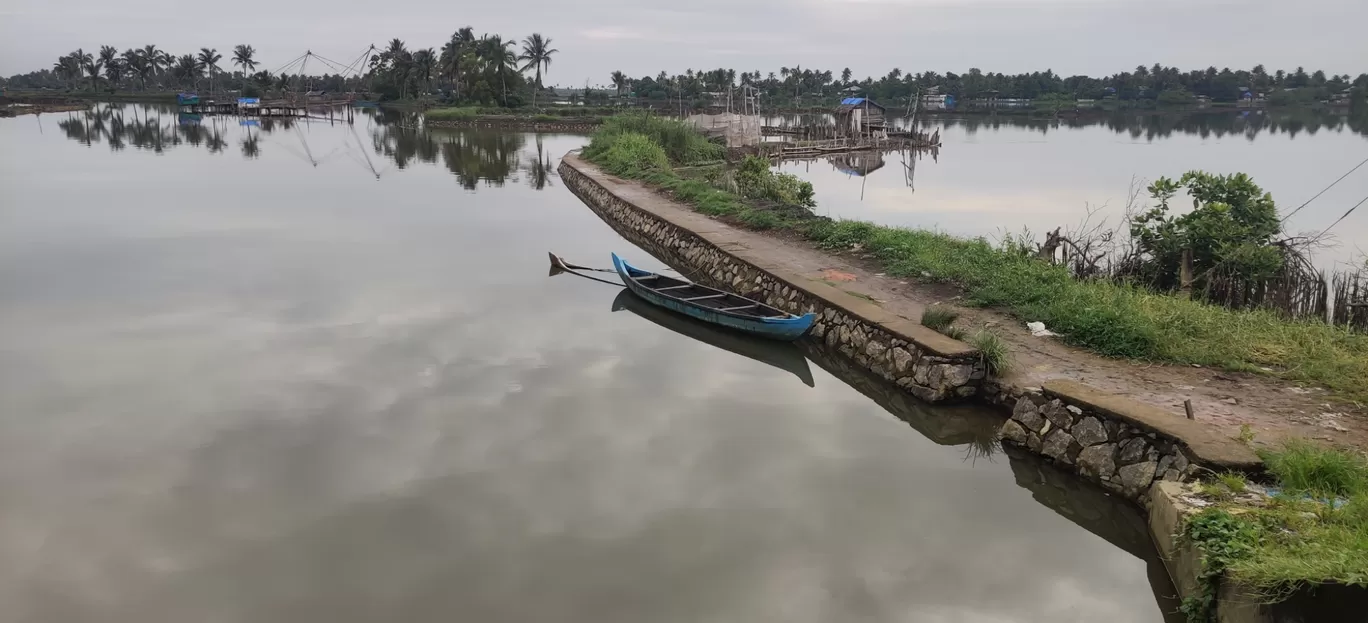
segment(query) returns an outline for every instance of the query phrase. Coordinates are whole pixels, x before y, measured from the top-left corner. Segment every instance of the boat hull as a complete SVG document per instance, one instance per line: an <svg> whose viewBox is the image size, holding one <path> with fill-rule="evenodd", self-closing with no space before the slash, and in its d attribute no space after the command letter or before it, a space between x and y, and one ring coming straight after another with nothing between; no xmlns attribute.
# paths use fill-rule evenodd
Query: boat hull
<svg viewBox="0 0 1368 623"><path fill-rule="evenodd" d="M628 289L641 298L653 304L709 323L754 335L782 341L793 341L803 336L811 327L816 317L813 313L798 316L775 310L775 316L763 316L731 312L685 300L678 297L669 295L643 284L641 280L667 280L671 283L684 283L660 275L632 267L613 253L612 258L614 267ZM690 286L693 291L714 292L728 300L750 302L754 308L771 310L775 309L758 301L696 284Z"/></svg>

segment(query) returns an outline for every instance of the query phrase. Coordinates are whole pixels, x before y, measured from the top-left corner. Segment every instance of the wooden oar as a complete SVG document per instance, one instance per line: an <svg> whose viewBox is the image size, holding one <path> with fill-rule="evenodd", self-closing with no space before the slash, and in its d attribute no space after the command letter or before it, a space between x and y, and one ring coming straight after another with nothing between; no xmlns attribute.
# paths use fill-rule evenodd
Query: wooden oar
<svg viewBox="0 0 1368 623"><path fill-rule="evenodd" d="M589 275L581 274L578 270L584 270L610 272L616 272L611 270L588 268L567 263L561 258L553 253L548 253L550 259L551 265L549 276L555 276L562 273L567 273L571 274L595 281L624 288L623 284L602 279Z"/></svg>

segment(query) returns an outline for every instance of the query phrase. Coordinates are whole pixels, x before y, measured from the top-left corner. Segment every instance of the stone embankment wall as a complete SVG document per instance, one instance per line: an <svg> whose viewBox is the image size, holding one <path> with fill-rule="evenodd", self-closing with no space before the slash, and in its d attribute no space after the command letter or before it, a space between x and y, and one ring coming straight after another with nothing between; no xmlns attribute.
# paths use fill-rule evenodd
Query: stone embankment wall
<svg viewBox="0 0 1368 623"><path fill-rule="evenodd" d="M985 378L985 367L976 349L885 311L878 306L826 284L791 274L738 245L727 245L726 232L696 231L673 221L685 216L703 217L671 207L652 210L652 204L671 202L652 194L627 201L605 187L612 178L572 154L565 157L559 169L564 184L621 235L699 282L730 290L795 314L817 313L810 339L817 339L861 366L925 401L936 402L976 396Z"/></svg>
<svg viewBox="0 0 1368 623"><path fill-rule="evenodd" d="M1249 448L1234 440L1219 437L1208 427L1138 402L1102 392L1072 381L1051 381L1038 391L1024 391L1014 403L1011 419L1002 426L1002 439L1043 455L1111 491L1143 505L1147 502L1149 489L1157 481L1186 481L1202 468L1218 471L1256 471L1261 461Z"/></svg>
<svg viewBox="0 0 1368 623"><path fill-rule="evenodd" d="M1069 381L1051 381L1042 388L1018 388L986 378L978 351L823 282L803 277L750 249L746 242L753 234L724 227L637 184L616 179L572 154L564 158L559 171L567 187L624 237L697 281L752 297L793 313L818 313L810 338L922 400L936 402L970 397L1011 409L1012 417L1002 425L999 435L1004 442L1015 444L1142 506L1153 482L1187 480L1200 469L1258 471L1261 461L1246 445L1217 435L1211 428L1145 404Z"/></svg>

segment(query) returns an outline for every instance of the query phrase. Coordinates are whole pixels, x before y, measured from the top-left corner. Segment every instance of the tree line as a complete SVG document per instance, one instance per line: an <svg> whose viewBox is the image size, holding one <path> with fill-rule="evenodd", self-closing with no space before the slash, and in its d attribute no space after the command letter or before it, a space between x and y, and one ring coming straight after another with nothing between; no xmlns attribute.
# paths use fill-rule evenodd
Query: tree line
<svg viewBox="0 0 1368 623"><path fill-rule="evenodd" d="M1188 71L1156 64L1151 67L1138 66L1133 70L1098 78L1079 75L1064 77L1049 70L1011 75L972 68L964 73L926 71L921 73L905 73L896 67L881 77L856 80L848 67L840 71L782 67L777 72L743 71L738 74L735 69L691 70L673 76L663 72L634 79L616 70L609 77L619 96L666 100L693 100L740 87L752 87L766 102L801 102L806 99L827 98L851 91L882 101L906 100L918 93L936 92L965 100L993 97L1031 99L1053 96L1077 99L1160 100L1204 96L1216 102L1235 102L1246 92L1284 98L1276 94L1303 90L1306 95L1286 97L1324 99L1349 89L1357 89L1361 97L1368 88L1368 72L1352 78L1349 74L1329 75L1320 69L1309 73L1304 69L1268 71L1262 64L1246 70L1208 68Z"/></svg>
<svg viewBox="0 0 1368 623"><path fill-rule="evenodd" d="M463 27L454 32L439 52L431 48L409 50L405 41L395 38L383 50L372 49L368 62L355 72L306 75L300 73L260 71L254 46L243 44L235 46L227 62L234 71L225 72L223 55L212 47L178 56L151 45L119 52L114 46L102 46L97 54L80 49L59 57L51 68L14 76L2 82L10 88L38 88L113 92L121 89L140 91L239 89L244 95L302 90L354 91L371 93L382 99L401 99L431 94L457 102L519 106L530 99L534 105L539 91L544 90L542 79L557 52L550 38L534 32L520 42L494 34L476 35L471 27Z"/></svg>

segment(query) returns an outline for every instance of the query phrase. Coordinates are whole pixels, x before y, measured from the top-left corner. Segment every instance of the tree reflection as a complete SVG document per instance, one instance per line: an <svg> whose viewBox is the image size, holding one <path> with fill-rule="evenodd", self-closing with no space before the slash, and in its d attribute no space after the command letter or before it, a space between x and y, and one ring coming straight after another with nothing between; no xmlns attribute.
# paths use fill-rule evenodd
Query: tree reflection
<svg viewBox="0 0 1368 623"><path fill-rule="evenodd" d="M1243 136L1251 141L1261 134L1285 134L1293 138L1303 133L1313 135L1321 131L1348 131L1368 137L1368 114L1351 114L1329 109L1297 109L1293 110L1253 110L1202 112L1183 114L1171 114L1136 112L1108 114L1100 113L1061 118L1043 118L1020 115L979 115L960 117L937 117L920 120L918 125L936 125L962 128L968 135L983 129L1024 128L1046 134L1053 130L1090 128L1100 126L1135 140L1151 140L1178 135L1194 135L1204 138L1234 136Z"/></svg>
<svg viewBox="0 0 1368 623"><path fill-rule="evenodd" d="M499 187L508 182L526 181L527 186L539 191L554 186L556 158L547 152L541 135L529 146L529 134L494 130L460 129L427 130L422 125L420 114L368 109L356 111L357 121L342 128L344 144L326 153L308 140L316 122L288 117L268 117L235 121L229 117L182 114L174 107L152 105L98 104L86 111L72 112L57 124L67 138L88 146L105 142L115 153L130 147L159 153L178 146L201 148L212 154L225 154L233 143L244 160L260 159L264 151L287 153L314 166L349 157L378 178L388 168L379 164L377 156L392 162L395 168L404 169L420 164L443 165L464 189L475 190L484 185Z"/></svg>

